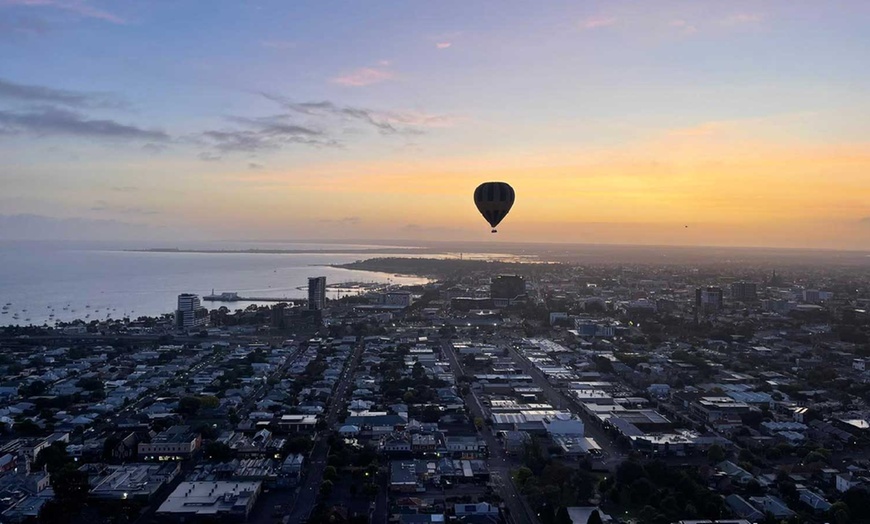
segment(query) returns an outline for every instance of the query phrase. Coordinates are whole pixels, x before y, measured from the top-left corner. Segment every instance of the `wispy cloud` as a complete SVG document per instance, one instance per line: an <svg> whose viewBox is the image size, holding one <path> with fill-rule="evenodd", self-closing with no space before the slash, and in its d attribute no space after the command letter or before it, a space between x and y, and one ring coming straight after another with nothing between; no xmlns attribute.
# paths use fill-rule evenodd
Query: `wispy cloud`
<svg viewBox="0 0 870 524"><path fill-rule="evenodd" d="M297 144L319 147L340 147L340 143L328 136L323 131L293 123L286 114L252 118L242 117L228 117L227 120L243 127L239 128L205 131L201 135L204 140L220 152L253 152L279 149L285 146ZM200 157L204 160L218 160L219 156L204 152Z"/></svg>
<svg viewBox="0 0 870 524"><path fill-rule="evenodd" d="M432 114L418 111L379 111L361 107L341 106L329 101L307 102L295 102L282 96L266 93L260 93L266 98L282 105L285 109L305 115L335 118L346 121L356 121L370 126L383 134L420 134L423 128L448 127L456 123L457 118L447 115Z"/></svg>
<svg viewBox="0 0 870 524"><path fill-rule="evenodd" d="M867 226L870 226L870 216L868 216L860 219L859 222L860 223Z"/></svg>
<svg viewBox="0 0 870 524"><path fill-rule="evenodd" d="M729 26L738 26L758 24L764 20L764 15L757 13L737 13L724 18L721 22L722 25Z"/></svg>
<svg viewBox="0 0 870 524"><path fill-rule="evenodd" d="M273 49L280 50L295 49L297 46L296 42L284 40L262 40L259 42L262 47Z"/></svg>
<svg viewBox="0 0 870 524"><path fill-rule="evenodd" d="M104 200L97 200L91 210L93 211L129 215L155 215L160 213L156 210L138 207L112 204Z"/></svg>
<svg viewBox="0 0 870 524"><path fill-rule="evenodd" d="M698 30L696 26L683 19L676 19L671 21L669 25L674 28L685 34L695 34Z"/></svg>
<svg viewBox="0 0 870 524"><path fill-rule="evenodd" d="M580 26L583 29L596 29L615 25L618 21L616 17L600 15L589 17L581 21Z"/></svg>
<svg viewBox="0 0 870 524"><path fill-rule="evenodd" d="M222 156L218 154L211 152L201 152L198 156L199 159L206 162L217 162L222 160Z"/></svg>
<svg viewBox="0 0 870 524"><path fill-rule="evenodd" d="M0 14L0 40L10 40L19 37L31 37L43 35L49 32L50 26L43 19L29 16L11 16L4 14Z"/></svg>
<svg viewBox="0 0 870 524"><path fill-rule="evenodd" d="M205 131L194 137L195 141L212 149L199 157L205 160L220 160L223 154L240 152L253 153L300 145L318 148L343 148L347 142L367 128L385 136L394 135L407 136L423 134L428 128L447 127L453 125L458 119L448 115L431 114L419 111L382 111L359 107L337 105L331 101L297 102L282 96L268 93L259 93L265 98L280 105L284 113L258 117L227 116L226 120L230 125L225 128ZM263 166L252 162L248 168L257 169Z"/></svg>
<svg viewBox="0 0 870 524"><path fill-rule="evenodd" d="M357 216L348 216L335 219L320 219L319 222L328 224L351 225L356 225L362 222L361 218Z"/></svg>
<svg viewBox="0 0 870 524"><path fill-rule="evenodd" d="M137 139L153 141L165 141L170 139L169 135L162 131L146 129L105 119L91 119L84 115L63 109L52 107L43 107L20 111L8 111L0 110L0 134L31 134L39 137L50 136L70 136L116 140L124 140Z"/></svg>
<svg viewBox="0 0 870 524"><path fill-rule="evenodd" d="M363 67L332 79L332 82L341 85L351 87L362 87L371 85L394 79L396 74L389 69L389 62L383 62L378 67Z"/></svg>
<svg viewBox="0 0 870 524"><path fill-rule="evenodd" d="M249 162L251 163L248 163L248 168L254 170L258 170L263 168L264 166L261 164L253 162Z"/></svg>
<svg viewBox="0 0 870 524"><path fill-rule="evenodd" d="M42 103L59 104L74 107L121 107L127 104L111 94L103 93L90 93L17 83L0 78L0 99L31 103Z"/></svg>
<svg viewBox="0 0 870 524"><path fill-rule="evenodd" d="M136 192L140 189L139 188L134 186L114 186L110 188L113 191L123 193L129 193Z"/></svg>
<svg viewBox="0 0 870 524"><path fill-rule="evenodd" d="M437 49L446 49L451 47L452 46L452 42L438 42L435 44Z"/></svg>
<svg viewBox="0 0 870 524"><path fill-rule="evenodd" d="M96 19L116 24L124 24L128 22L125 19L115 14L95 7L82 0L0 0L0 6L46 7L69 12L82 17Z"/></svg>

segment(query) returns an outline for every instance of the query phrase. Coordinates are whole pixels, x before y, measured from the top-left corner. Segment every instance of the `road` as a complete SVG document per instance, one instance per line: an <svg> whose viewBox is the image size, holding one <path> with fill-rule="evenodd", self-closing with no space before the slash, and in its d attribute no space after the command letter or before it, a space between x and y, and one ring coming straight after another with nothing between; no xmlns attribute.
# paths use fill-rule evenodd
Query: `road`
<svg viewBox="0 0 870 524"><path fill-rule="evenodd" d="M510 344L506 344L514 360L521 368L524 373L531 376L536 385L541 388L550 404L558 408L569 405L575 408L571 410L584 422L586 436L592 437L601 448L608 462L615 459L618 463L622 458L621 453L614 443L610 435L594 420L583 411L576 400L565 395L553 386L539 370Z"/></svg>
<svg viewBox="0 0 870 524"><path fill-rule="evenodd" d="M539 524L538 519L512 481L511 470L511 464L500 443L494 436L490 427L486 426L479 433L484 439L489 450L488 464L492 482L499 492L509 512L505 519L514 524ZM463 370L454 351L450 340L442 340L442 349L449 362L452 370L457 379L463 374ZM474 392L470 391L464 398L465 403L471 410L473 417L485 420L487 418Z"/></svg>
<svg viewBox="0 0 870 524"><path fill-rule="evenodd" d="M345 367L335 388L328 407L325 420L328 428L323 435L319 434L315 437L315 443L312 451L309 455L309 462L306 468L307 473L305 479L300 485L292 503L292 508L285 522L292 524L301 524L307 521L316 504L326 465L329 449L328 439L324 436L331 433L339 415L344 407L347 399L348 390L364 350L364 344L361 340L356 346L352 355Z"/></svg>

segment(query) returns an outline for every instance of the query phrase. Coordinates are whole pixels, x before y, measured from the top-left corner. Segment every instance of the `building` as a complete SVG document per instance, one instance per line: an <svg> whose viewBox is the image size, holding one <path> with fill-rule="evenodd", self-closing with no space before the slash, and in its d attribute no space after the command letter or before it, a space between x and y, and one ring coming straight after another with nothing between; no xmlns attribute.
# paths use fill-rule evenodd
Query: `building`
<svg viewBox="0 0 870 524"><path fill-rule="evenodd" d="M700 288L696 289L696 294L695 303L698 313L715 313L721 309L723 301L723 293L721 288L717 287L709 287L705 288Z"/></svg>
<svg viewBox="0 0 870 524"><path fill-rule="evenodd" d="M206 326L209 319L208 310L201 306L200 297L195 294L185 293L178 296L178 305L175 316L176 326L179 329L189 329L199 327Z"/></svg>
<svg viewBox="0 0 870 524"><path fill-rule="evenodd" d="M168 460L189 458L201 448L201 435L190 430L189 426L173 426L153 438L150 443L138 443L138 455L145 460Z"/></svg>
<svg viewBox="0 0 870 524"><path fill-rule="evenodd" d="M320 277L309 277L308 292L308 309L310 310L319 311L325 308L326 296L326 279L325 275Z"/></svg>
<svg viewBox="0 0 870 524"><path fill-rule="evenodd" d="M526 286L523 277L516 275L502 275L492 279L490 287L491 299L504 299L511 300L526 293Z"/></svg>
<svg viewBox="0 0 870 524"><path fill-rule="evenodd" d="M172 517L180 521L188 522L193 519L231 520L246 521L261 491L262 482L226 481L215 482L203 481L195 482L182 482L157 510L157 516Z"/></svg>
<svg viewBox="0 0 870 524"><path fill-rule="evenodd" d="M177 461L163 464L130 464L118 466L109 466L89 481L92 487L90 496L97 499L108 500L137 500L148 501L165 485L172 482L180 472L181 466Z"/></svg>
<svg viewBox="0 0 870 524"><path fill-rule="evenodd" d="M757 300L757 284L750 282L736 282L731 284L731 296L734 301L743 302L753 302Z"/></svg>
<svg viewBox="0 0 870 524"><path fill-rule="evenodd" d="M407 307L411 305L412 301L412 294L408 291L390 291L382 294L381 303L387 306L394 306Z"/></svg>

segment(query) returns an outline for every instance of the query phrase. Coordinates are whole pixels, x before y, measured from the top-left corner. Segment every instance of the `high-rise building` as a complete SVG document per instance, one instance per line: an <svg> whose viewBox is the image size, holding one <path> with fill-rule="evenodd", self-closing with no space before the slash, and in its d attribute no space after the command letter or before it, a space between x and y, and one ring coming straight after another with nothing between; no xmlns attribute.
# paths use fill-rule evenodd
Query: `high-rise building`
<svg viewBox="0 0 870 524"><path fill-rule="evenodd" d="M700 288L696 289L696 299L695 304L698 312L703 313L712 313L720 310L723 302L723 293L721 288L717 287L708 287L706 288Z"/></svg>
<svg viewBox="0 0 870 524"><path fill-rule="evenodd" d="M757 300L757 287L756 283L750 282L736 282L731 284L731 296L733 300L741 302L753 302Z"/></svg>
<svg viewBox="0 0 870 524"><path fill-rule="evenodd" d="M308 292L308 310L323 310L326 300L326 276L320 277L309 277Z"/></svg>
<svg viewBox="0 0 870 524"><path fill-rule="evenodd" d="M526 286L524 278L518 275L500 275L491 280L490 290L492 299L507 299L511 300L526 293Z"/></svg>
<svg viewBox="0 0 870 524"><path fill-rule="evenodd" d="M188 329L207 325L209 317L207 309L201 306L200 297L195 294L185 293L179 295L177 308L175 316L177 329Z"/></svg>

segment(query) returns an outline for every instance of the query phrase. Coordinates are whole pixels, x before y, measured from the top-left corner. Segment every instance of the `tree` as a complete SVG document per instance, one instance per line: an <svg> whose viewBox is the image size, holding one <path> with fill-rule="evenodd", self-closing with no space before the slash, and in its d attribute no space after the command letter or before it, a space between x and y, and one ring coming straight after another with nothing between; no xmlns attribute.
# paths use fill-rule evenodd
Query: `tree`
<svg viewBox="0 0 870 524"><path fill-rule="evenodd" d="M328 498L331 494L334 486L333 482L330 480L324 480L321 484L320 488L320 492L321 496Z"/></svg>
<svg viewBox="0 0 870 524"><path fill-rule="evenodd" d="M179 400L177 409L178 413L188 416L195 416L199 412L201 405L201 400L196 397L189 396L187 397L183 397Z"/></svg>
<svg viewBox="0 0 870 524"><path fill-rule="evenodd" d="M34 463L34 469L40 469L45 465L50 473L54 474L59 471L64 467L73 461L66 450L66 443L57 441L53 443L39 452Z"/></svg>
<svg viewBox="0 0 870 524"><path fill-rule="evenodd" d="M52 476L51 481L51 485L57 498L62 502L72 502L77 503L86 499L90 488L88 482L88 477L87 473L80 471L73 466L69 464Z"/></svg>
<svg viewBox="0 0 870 524"><path fill-rule="evenodd" d="M518 486L522 489L530 478L533 477L533 471L527 467L523 466L514 471L514 480Z"/></svg>
<svg viewBox="0 0 870 524"><path fill-rule="evenodd" d="M30 419L26 419L15 423L13 427L14 431L23 435L28 436L32 436L40 434L43 430L35 423Z"/></svg>
<svg viewBox="0 0 870 524"><path fill-rule="evenodd" d="M554 524L572 524L572 521L568 511L568 507L562 506L556 512Z"/></svg>
<svg viewBox="0 0 870 524"><path fill-rule="evenodd" d="M205 447L204 453L207 459L218 462L226 462L231 460L234 456L234 451L227 444L220 442L213 441L208 443Z"/></svg>
<svg viewBox="0 0 870 524"><path fill-rule="evenodd" d="M722 462L725 458L725 452L721 445L713 444L707 451L707 456L711 463L717 463Z"/></svg>
<svg viewBox="0 0 870 524"><path fill-rule="evenodd" d="M200 408L205 409L214 409L219 407L220 403L219 399L215 396L209 395L199 397L200 404Z"/></svg>
<svg viewBox="0 0 870 524"><path fill-rule="evenodd" d="M337 470L334 466L328 466L324 469L323 478L326 480L330 481L334 480L338 477Z"/></svg>
<svg viewBox="0 0 870 524"><path fill-rule="evenodd" d="M603 524L603 522L599 513L597 509L592 511L588 519L586 524Z"/></svg>

